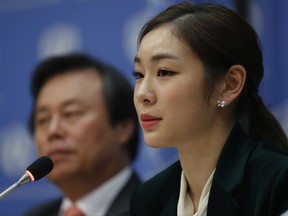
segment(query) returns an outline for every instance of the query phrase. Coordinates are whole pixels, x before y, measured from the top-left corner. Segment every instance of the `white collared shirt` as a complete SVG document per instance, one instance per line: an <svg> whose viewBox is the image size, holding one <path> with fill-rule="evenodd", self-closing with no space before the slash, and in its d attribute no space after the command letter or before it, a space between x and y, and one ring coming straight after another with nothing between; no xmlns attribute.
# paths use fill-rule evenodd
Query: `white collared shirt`
<svg viewBox="0 0 288 216"><path fill-rule="evenodd" d="M127 167L114 176L99 187L95 189L80 199L75 202L76 206L87 216L104 216L107 211L109 207L112 203L116 196L128 181L132 174L132 169L129 165ZM60 211L59 215L63 215L63 212L69 208L72 204L71 200L65 197L61 204Z"/></svg>
<svg viewBox="0 0 288 216"><path fill-rule="evenodd" d="M282 214L280 215L283 216L288 216L288 210L286 211Z"/></svg>
<svg viewBox="0 0 288 216"><path fill-rule="evenodd" d="M201 193L201 194L198 207L198 211L195 213L193 202L190 197L188 191L188 184L185 176L183 171L182 170L181 177L180 193L179 197L177 209L177 215L180 216L206 216L207 214L207 209L209 196L212 183L212 180L214 175L215 169L214 169L207 181Z"/></svg>

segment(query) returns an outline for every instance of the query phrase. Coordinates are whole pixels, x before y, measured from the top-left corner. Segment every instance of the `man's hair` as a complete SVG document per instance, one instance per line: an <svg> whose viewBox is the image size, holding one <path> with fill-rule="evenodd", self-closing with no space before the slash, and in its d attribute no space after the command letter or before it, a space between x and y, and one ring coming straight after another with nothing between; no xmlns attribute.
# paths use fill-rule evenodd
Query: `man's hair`
<svg viewBox="0 0 288 216"><path fill-rule="evenodd" d="M34 70L32 76L30 89L32 94L33 106L29 121L29 129L33 135L35 128L34 118L35 116L35 107L38 96L42 88L48 80L57 75L68 73L81 73L85 69L94 69L95 73L99 74L102 80L103 97L108 109L109 119L112 126L114 126L121 122L128 120L132 120L135 126L134 133L128 141L126 145L129 153L130 159L134 160L137 154L139 143L139 125L137 116L133 101L133 90L129 82L119 70L112 66L85 54L77 53L59 56L54 56L46 59L38 64Z"/></svg>

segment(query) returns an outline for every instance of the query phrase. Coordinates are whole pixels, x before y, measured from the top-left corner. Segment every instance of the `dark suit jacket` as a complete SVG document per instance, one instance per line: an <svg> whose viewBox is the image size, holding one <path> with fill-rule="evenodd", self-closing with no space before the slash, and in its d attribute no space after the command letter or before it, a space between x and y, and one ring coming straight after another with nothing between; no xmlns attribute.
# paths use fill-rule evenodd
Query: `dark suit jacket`
<svg viewBox="0 0 288 216"><path fill-rule="evenodd" d="M130 197L136 186L138 186L141 182L136 173L133 173L126 185L122 188L118 195L117 195L109 208L107 214L104 216L123 216L130 215L129 210L129 205ZM62 198L60 198L43 204L39 206L37 206L30 210L25 213L25 216L58 216L59 211L62 200ZM99 215L102 216L104 215Z"/></svg>
<svg viewBox="0 0 288 216"><path fill-rule="evenodd" d="M288 208L288 154L273 147L260 142L253 142L243 131L237 124L232 131L223 149L217 164L212 183L207 210L207 216L278 216ZM176 216L180 187L180 181L182 169L180 163L177 162L136 189L131 200L131 215L136 216Z"/></svg>

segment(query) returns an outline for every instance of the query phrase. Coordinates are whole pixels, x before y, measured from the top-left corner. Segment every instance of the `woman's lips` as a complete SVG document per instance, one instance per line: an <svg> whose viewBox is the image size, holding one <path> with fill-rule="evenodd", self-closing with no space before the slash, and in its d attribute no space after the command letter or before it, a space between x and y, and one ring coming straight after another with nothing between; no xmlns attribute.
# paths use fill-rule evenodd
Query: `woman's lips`
<svg viewBox="0 0 288 216"><path fill-rule="evenodd" d="M146 128L150 128L155 125L159 123L162 119L162 118L157 117L147 114L142 114L141 117L141 121L142 127L146 129Z"/></svg>

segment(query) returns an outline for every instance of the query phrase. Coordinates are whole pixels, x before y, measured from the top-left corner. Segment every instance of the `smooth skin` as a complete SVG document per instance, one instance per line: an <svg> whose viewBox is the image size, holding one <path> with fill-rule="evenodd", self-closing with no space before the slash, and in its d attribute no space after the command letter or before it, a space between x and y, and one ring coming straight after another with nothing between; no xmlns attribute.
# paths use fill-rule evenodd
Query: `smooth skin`
<svg viewBox="0 0 288 216"><path fill-rule="evenodd" d="M232 111L233 103L237 98L241 92L246 78L246 71L242 66L238 65L232 66L227 73L216 85L214 91L209 100L205 99L205 71L201 61L188 46L172 34L170 24L165 24L151 31L145 35L140 44L135 59L135 70L134 75L136 79L134 97L134 101L142 129L144 133L145 142L150 146L155 147L173 147L178 150L180 161L189 185L189 193L194 205L194 209L198 210L198 205L201 193L207 180L215 167L224 144L235 122L234 116ZM149 127L143 127L145 119L145 115L153 116L157 120ZM228 106L225 109L217 107L217 100L225 100Z"/></svg>

